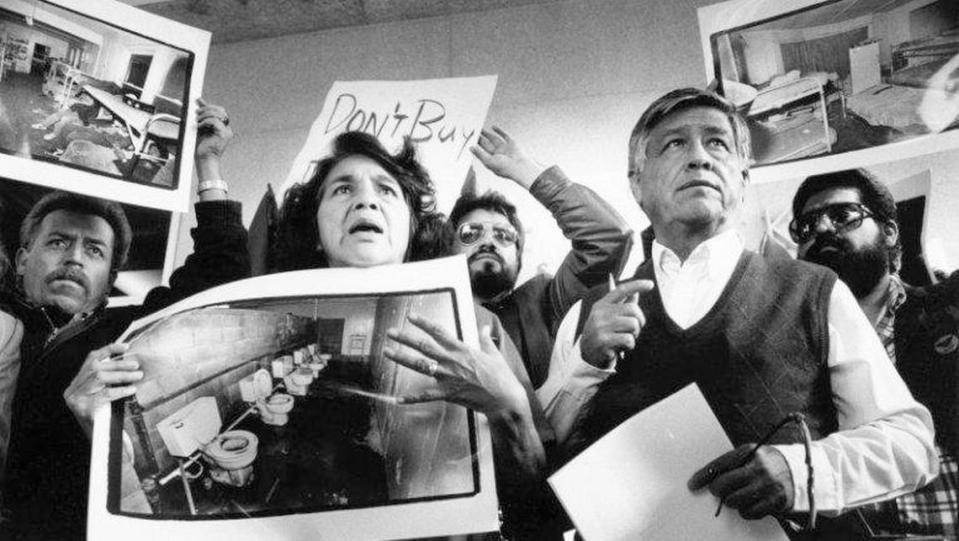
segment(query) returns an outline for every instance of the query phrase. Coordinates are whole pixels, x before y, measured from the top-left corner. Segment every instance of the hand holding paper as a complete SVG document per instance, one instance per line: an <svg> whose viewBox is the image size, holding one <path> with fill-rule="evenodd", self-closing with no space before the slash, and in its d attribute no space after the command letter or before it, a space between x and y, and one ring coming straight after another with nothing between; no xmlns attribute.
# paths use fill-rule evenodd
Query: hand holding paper
<svg viewBox="0 0 959 541"><path fill-rule="evenodd" d="M549 482L581 534L588 540L648 540L705 539L734 541L785 540L786 536L777 523L769 518L747 522L734 513L715 514L716 498L704 491L692 492L687 485L689 477L712 458L730 449L732 445L697 387L691 385L638 413L602 438L550 477Z"/></svg>
<svg viewBox="0 0 959 541"><path fill-rule="evenodd" d="M64 398L68 406L87 435L92 437L94 415L99 408L115 400L131 396L136 392L135 383L143 378L143 373L137 359L122 356L129 349L127 344L114 343L89 353L82 367L64 392Z"/></svg>
<svg viewBox="0 0 959 541"><path fill-rule="evenodd" d="M752 519L785 512L792 509L794 487L788 465L782 454L774 447L766 445L745 444L720 456L695 473L689 480L689 490L698 491L707 486L712 494L720 498L722 503L739 511L743 518Z"/></svg>

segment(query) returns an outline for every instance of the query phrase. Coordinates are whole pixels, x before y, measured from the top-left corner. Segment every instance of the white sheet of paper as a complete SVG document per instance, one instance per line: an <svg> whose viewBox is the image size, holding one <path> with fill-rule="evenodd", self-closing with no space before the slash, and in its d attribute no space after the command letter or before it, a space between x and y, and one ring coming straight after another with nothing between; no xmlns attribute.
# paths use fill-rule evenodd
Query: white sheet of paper
<svg viewBox="0 0 959 541"><path fill-rule="evenodd" d="M318 160L330 154L330 144L337 135L347 131L362 131L376 136L391 154L399 149L405 136L417 144L417 156L430 175L437 191L437 210L448 213L458 196L473 158L469 147L477 144L497 83L497 76L487 76L405 81L336 81L329 90L320 113L312 125L309 136L295 160L278 194L278 201L294 183L304 182L312 176Z"/></svg>
<svg viewBox="0 0 959 541"><path fill-rule="evenodd" d="M586 540L666 540L708 538L716 541L787 540L785 534L773 518L746 522L735 510L723 509L718 518L714 516L719 501L706 490L691 493L686 484L693 473L713 459L733 448L697 386L693 384L635 415L602 438L550 477L549 482L580 532Z"/></svg>

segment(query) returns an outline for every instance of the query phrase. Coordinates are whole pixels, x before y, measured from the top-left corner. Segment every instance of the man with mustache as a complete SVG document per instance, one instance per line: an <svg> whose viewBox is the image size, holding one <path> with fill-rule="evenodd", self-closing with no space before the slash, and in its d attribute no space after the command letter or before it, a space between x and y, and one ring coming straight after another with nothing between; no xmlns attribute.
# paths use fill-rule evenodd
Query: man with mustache
<svg viewBox="0 0 959 541"><path fill-rule="evenodd" d="M199 102L196 159L198 174L197 228L193 230L195 253L170 277L170 286L152 289L142 306L107 307L108 294L128 255L132 233L123 209L115 202L64 192L53 192L40 199L27 214L20 229L20 248L15 256L17 285L8 303L25 328L21 351L21 366L13 402L10 447L2 491L5 520L0 521L0 539L85 539L92 414L100 405L133 394L135 382L142 377L137 360L121 356L125 348L112 343L132 321L211 286L248 276L250 265L239 203L226 199L226 185L220 178L219 157L232 135L224 109ZM120 374L118 367L134 370Z"/></svg>
<svg viewBox="0 0 959 541"><path fill-rule="evenodd" d="M797 244L799 258L831 268L848 285L882 342L890 358L917 399L931 410L936 430L936 442L940 460L939 478L919 490L864 511L865 516L875 528L889 534L911 534L938 535L955 540L959 534L959 391L959 273L934 286L919 288L904 283L898 275L902 250L895 202L887 187L864 170L854 169L808 177L797 191L792 204L794 218L790 225L790 233Z"/></svg>
<svg viewBox="0 0 959 541"><path fill-rule="evenodd" d="M514 205L502 195L492 190L480 196L466 192L457 200L450 214L450 223L454 228L453 252L467 254L472 288L475 298L498 316L520 352L534 388L546 379L556 329L565 312L591 287L606 282L611 274L618 277L629 254L632 232L615 210L592 190L569 180L557 166L545 168L528 157L518 143L499 127L482 131L478 146L471 149L484 165L499 176L512 180L527 190L550 211L566 237L571 240L572 247L554 276L539 274L515 288L521 266L525 239L523 227Z"/></svg>
<svg viewBox="0 0 959 541"><path fill-rule="evenodd" d="M651 258L638 267L634 280L614 288L596 287L571 309L560 327L547 381L537 392L563 448L572 455L633 415L691 383L696 383L736 448L706 464L687 481L690 491L707 489L722 503L749 519L771 515L782 519L799 518L815 506L823 515L836 516L854 507L912 491L935 475L937 465L929 412L910 395L848 289L828 269L788 259L767 259L746 250L734 229L748 180L749 130L734 104L709 91L688 88L672 91L653 102L642 115L630 138L629 182L637 203L650 219L655 234ZM816 538L851 538L847 519L813 520L812 513L801 519ZM809 471L802 434L796 427L775 428L792 413L801 414L809 431Z"/></svg>

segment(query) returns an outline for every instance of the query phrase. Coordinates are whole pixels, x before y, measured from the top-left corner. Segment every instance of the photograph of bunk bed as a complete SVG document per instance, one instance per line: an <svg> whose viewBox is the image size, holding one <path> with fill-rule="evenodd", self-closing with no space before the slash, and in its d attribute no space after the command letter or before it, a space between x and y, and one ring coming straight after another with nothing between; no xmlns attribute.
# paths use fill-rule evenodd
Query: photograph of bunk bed
<svg viewBox="0 0 959 541"><path fill-rule="evenodd" d="M750 22L709 35L715 73L723 91L740 107L748 121L754 144L754 159L757 164L770 164L873 147L936 131L921 117L920 104L929 94L950 92L930 82L959 54L959 3L952 0L832 0L793 10L783 9L782 15ZM945 130L956 126L954 119L948 119Z"/></svg>
<svg viewBox="0 0 959 541"><path fill-rule="evenodd" d="M902 43L894 49L892 59L892 72L885 76L881 84L851 96L847 102L850 110L871 124L889 126L906 135L918 135L929 133L929 128L918 113L920 104L928 92L941 93L950 91L929 84L951 59L959 55L959 29L953 28L938 35ZM950 129L957 126L954 118L945 128ZM875 69L879 71L882 67L877 65Z"/></svg>

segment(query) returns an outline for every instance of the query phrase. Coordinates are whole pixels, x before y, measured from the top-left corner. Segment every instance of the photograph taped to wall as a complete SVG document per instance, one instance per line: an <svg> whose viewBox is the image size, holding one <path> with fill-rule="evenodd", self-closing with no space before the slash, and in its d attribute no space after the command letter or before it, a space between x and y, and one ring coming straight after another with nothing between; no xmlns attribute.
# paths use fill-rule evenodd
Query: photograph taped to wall
<svg viewBox="0 0 959 541"><path fill-rule="evenodd" d="M126 204L121 204L129 222L133 234L127 261L118 274L109 297L110 306L116 306L141 303L149 290L166 282L172 271L175 244L179 223L179 215L168 211ZM15 261L14 257L20 244L19 232L24 217L39 199L54 190L48 187L0 178L0 239L6 248L11 261Z"/></svg>
<svg viewBox="0 0 959 541"><path fill-rule="evenodd" d="M441 401L416 404L401 404L396 397L419 394L436 386L436 379L388 361L382 349L398 345L386 336L387 328L413 329L406 316L420 314L469 343L478 343L465 260L457 258L368 269L320 269L253 278L211 289L132 325L122 338L145 372L134 396L97 418L94 437L89 536L98 539L162 535L212 539L321 538L409 538L497 530L498 524L490 442L484 418L460 406Z"/></svg>
<svg viewBox="0 0 959 541"><path fill-rule="evenodd" d="M278 194L279 201L292 184L307 182L316 170L319 157L330 155L329 145L336 136L347 131L360 131L374 135L390 153L398 151L407 136L416 146L417 157L427 170L436 186L437 209L448 213L458 196L473 159L469 148L477 144L497 83L497 75L459 78L404 81L335 81L327 94L320 113L313 124L306 142L298 154Z"/></svg>
<svg viewBox="0 0 959 541"><path fill-rule="evenodd" d="M188 209L196 130L195 103L202 87L210 34L111 0L0 0L0 170L9 178L165 210L184 211Z"/></svg>
<svg viewBox="0 0 959 541"><path fill-rule="evenodd" d="M899 234L903 249L900 275L906 282L916 286L924 285L959 268L959 238L954 233L959 227L959 219L955 212L959 194L959 153L948 150L928 154L862 164L851 164L835 169L861 168L888 187L896 203ZM807 175L783 177L767 174L769 168L760 168L750 181L737 228L747 247L760 252L784 251L795 257L797 247L790 237L789 224L793 217L791 206L793 197Z"/></svg>
<svg viewBox="0 0 959 541"><path fill-rule="evenodd" d="M808 166L821 171L836 168L818 157L860 152L868 156L912 155L959 145L959 69L959 4L951 0L733 0L698 9L707 80L717 80L720 91L739 107L750 127L755 165L766 165L803 160L822 163Z"/></svg>

